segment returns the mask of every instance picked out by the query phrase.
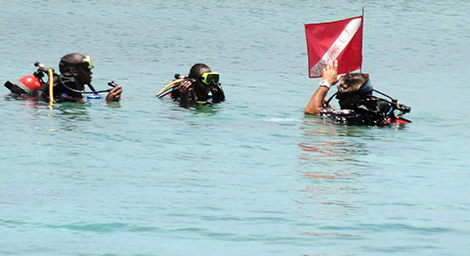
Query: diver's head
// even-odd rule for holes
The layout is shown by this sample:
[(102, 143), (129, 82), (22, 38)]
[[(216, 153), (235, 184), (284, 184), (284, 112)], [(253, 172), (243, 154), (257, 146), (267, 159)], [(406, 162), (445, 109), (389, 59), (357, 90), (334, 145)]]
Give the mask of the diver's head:
[(85, 56), (79, 53), (72, 53), (66, 55), (62, 57), (59, 63), (59, 69), (61, 74), (74, 76), (81, 85), (87, 84), (91, 83), (92, 76), (92, 72), (91, 70), (93, 67), (90, 56)]
[(191, 67), (188, 77), (196, 80), (195, 85), (196, 90), (203, 92), (206, 94), (208, 94), (214, 86), (218, 84), (219, 78), (219, 74), (217, 73), (213, 73), (210, 68), (206, 65), (202, 63), (197, 63)]
[(201, 63), (196, 63), (198, 64), (194, 64), (190, 69), (190, 71), (188, 75), (189, 78), (197, 79), (200, 75), (206, 72), (211, 72), (211, 71), (210, 67), (205, 64)]
[(338, 91), (337, 98), (339, 102), (341, 109), (350, 109), (354, 108), (355, 104), (361, 97), (372, 94), (373, 89), (369, 78), (369, 74), (348, 72), (344, 76), (338, 86)]

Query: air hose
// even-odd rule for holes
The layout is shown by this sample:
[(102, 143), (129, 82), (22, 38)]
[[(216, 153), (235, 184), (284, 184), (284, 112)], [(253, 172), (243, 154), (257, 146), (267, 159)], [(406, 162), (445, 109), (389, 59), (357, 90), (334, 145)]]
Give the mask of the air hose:
[(185, 79), (177, 79), (175, 80), (171, 83), (166, 86), (158, 93), (157, 94), (156, 96), (159, 97), (160, 95), (161, 94), (165, 92), (169, 87), (175, 84), (179, 83)]
[(51, 106), (55, 102), (53, 96), (53, 86), (54, 84), (53, 69), (51, 68), (48, 69), (49, 81), (49, 94), (50, 100), (49, 102)]

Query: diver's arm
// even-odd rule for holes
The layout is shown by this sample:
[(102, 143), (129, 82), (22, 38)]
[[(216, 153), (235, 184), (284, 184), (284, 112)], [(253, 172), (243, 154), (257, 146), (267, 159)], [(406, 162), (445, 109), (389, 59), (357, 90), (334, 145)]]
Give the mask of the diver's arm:
[[(329, 88), (321, 86), (315, 91), (315, 92), (311, 98), (307, 106), (306, 107), (304, 112), (305, 114), (316, 115), (320, 114), (322, 108), (325, 101), (325, 97), (329, 89)], [(331, 105), (327, 106), (331, 108)]]
[[(343, 75), (337, 75), (338, 64), (336, 60), (334, 62), (329, 64), (325, 69), (323, 69), (322, 81), (326, 81), (329, 85), (329, 87), (325, 86), (320, 86), (315, 92), (311, 98), (304, 111), (305, 114), (316, 115), (320, 114), (322, 108), (325, 101), (325, 97), (331, 86), (335, 84), (341, 79)], [(331, 104), (327, 106), (331, 109)]]

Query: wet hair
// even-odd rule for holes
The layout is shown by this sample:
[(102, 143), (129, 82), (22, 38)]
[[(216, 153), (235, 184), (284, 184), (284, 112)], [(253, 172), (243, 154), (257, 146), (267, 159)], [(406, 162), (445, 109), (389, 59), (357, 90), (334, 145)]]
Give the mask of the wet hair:
[(343, 92), (344, 93), (350, 93), (357, 92), (363, 84), (369, 80), (369, 74), (347, 72), (342, 79), (343, 82), (348, 85), (348, 89), (347, 87)]
[(64, 56), (60, 59), (59, 66), (60, 73), (65, 73), (69, 71), (70, 67), (75, 66), (76, 66), (81, 63), (82, 63), (84, 56), (83, 54), (77, 53), (71, 53)]
[(205, 72), (200, 72), (204, 69), (211, 69), (205, 64), (201, 63), (197, 63), (192, 66), (188, 75), (189, 78), (192, 78), (197, 79), (200, 75), (204, 73)]

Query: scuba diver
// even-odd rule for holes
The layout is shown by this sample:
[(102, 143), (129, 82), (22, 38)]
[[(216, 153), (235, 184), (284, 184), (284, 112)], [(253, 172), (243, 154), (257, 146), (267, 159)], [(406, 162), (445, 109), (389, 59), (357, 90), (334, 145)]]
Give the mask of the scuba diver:
[[(113, 82), (107, 84), (114, 88), (97, 92), (91, 84), (92, 76), (92, 70), (93, 66), (90, 57), (79, 53), (71, 53), (62, 57), (59, 63), (60, 74), (55, 74), (51, 68), (46, 69), (44, 65), (36, 61), (35, 65), (39, 69), (32, 75), (28, 75), (21, 78), (16, 85), (8, 81), (4, 84), (12, 93), (21, 96), (37, 97), (39, 100), (43, 100), (51, 102), (62, 102), (67, 101), (71, 102), (84, 103), (83, 98), (83, 94), (90, 94), (87, 98), (102, 98), (98, 93), (109, 92), (105, 99), (107, 103), (112, 102), (120, 101), (123, 89), (118, 85)], [(85, 85), (88, 85), (92, 92), (85, 92)], [(44, 76), (48, 75), (48, 81), (44, 82)]]
[(112, 89), (98, 92), (91, 85), (93, 64), (92, 66), (90, 57), (79, 53), (71, 53), (62, 57), (59, 64), (60, 75), (55, 75), (52, 96), (50, 93), (50, 88), (48, 84), (43, 85), (39, 90), (38, 95), (39, 99), (46, 99), (52, 97), (58, 101), (70, 101), (72, 102), (83, 103), (83, 94), (85, 89), (84, 85), (86, 84), (92, 90), (93, 94), (109, 91), (109, 92), (105, 99), (107, 103), (111, 102), (120, 101), (123, 89), (119, 86), (113, 83), (108, 84), (113, 87)]
[[(410, 107), (400, 104), (398, 100), (394, 99), (387, 95), (373, 89), (370, 79), (368, 74), (349, 72), (343, 75), (337, 75), (338, 64), (336, 60), (323, 70), (322, 80), (319, 87), (313, 95), (305, 109), (304, 113), (311, 115), (320, 115), (332, 119), (335, 123), (351, 125), (372, 125), (383, 126), (395, 123), (403, 124), (412, 122), (401, 116), (411, 111)], [(342, 80), (338, 86), (338, 92), (325, 101), (325, 97), (331, 86)], [(331, 99), (335, 96), (338, 99), (341, 110), (334, 110), (330, 104)], [(374, 91), (390, 99), (388, 100), (371, 95)]]
[(187, 77), (183, 77), (179, 74), (175, 74), (175, 80), (160, 91), (156, 96), (161, 98), (169, 94), (174, 101), (179, 101), (181, 107), (185, 107), (185, 108), (198, 105), (209, 105), (213, 103), (219, 103), (225, 100), (225, 95), (221, 85), (219, 82), (219, 74), (211, 71), (211, 70), (206, 64), (198, 63), (192, 66)]

